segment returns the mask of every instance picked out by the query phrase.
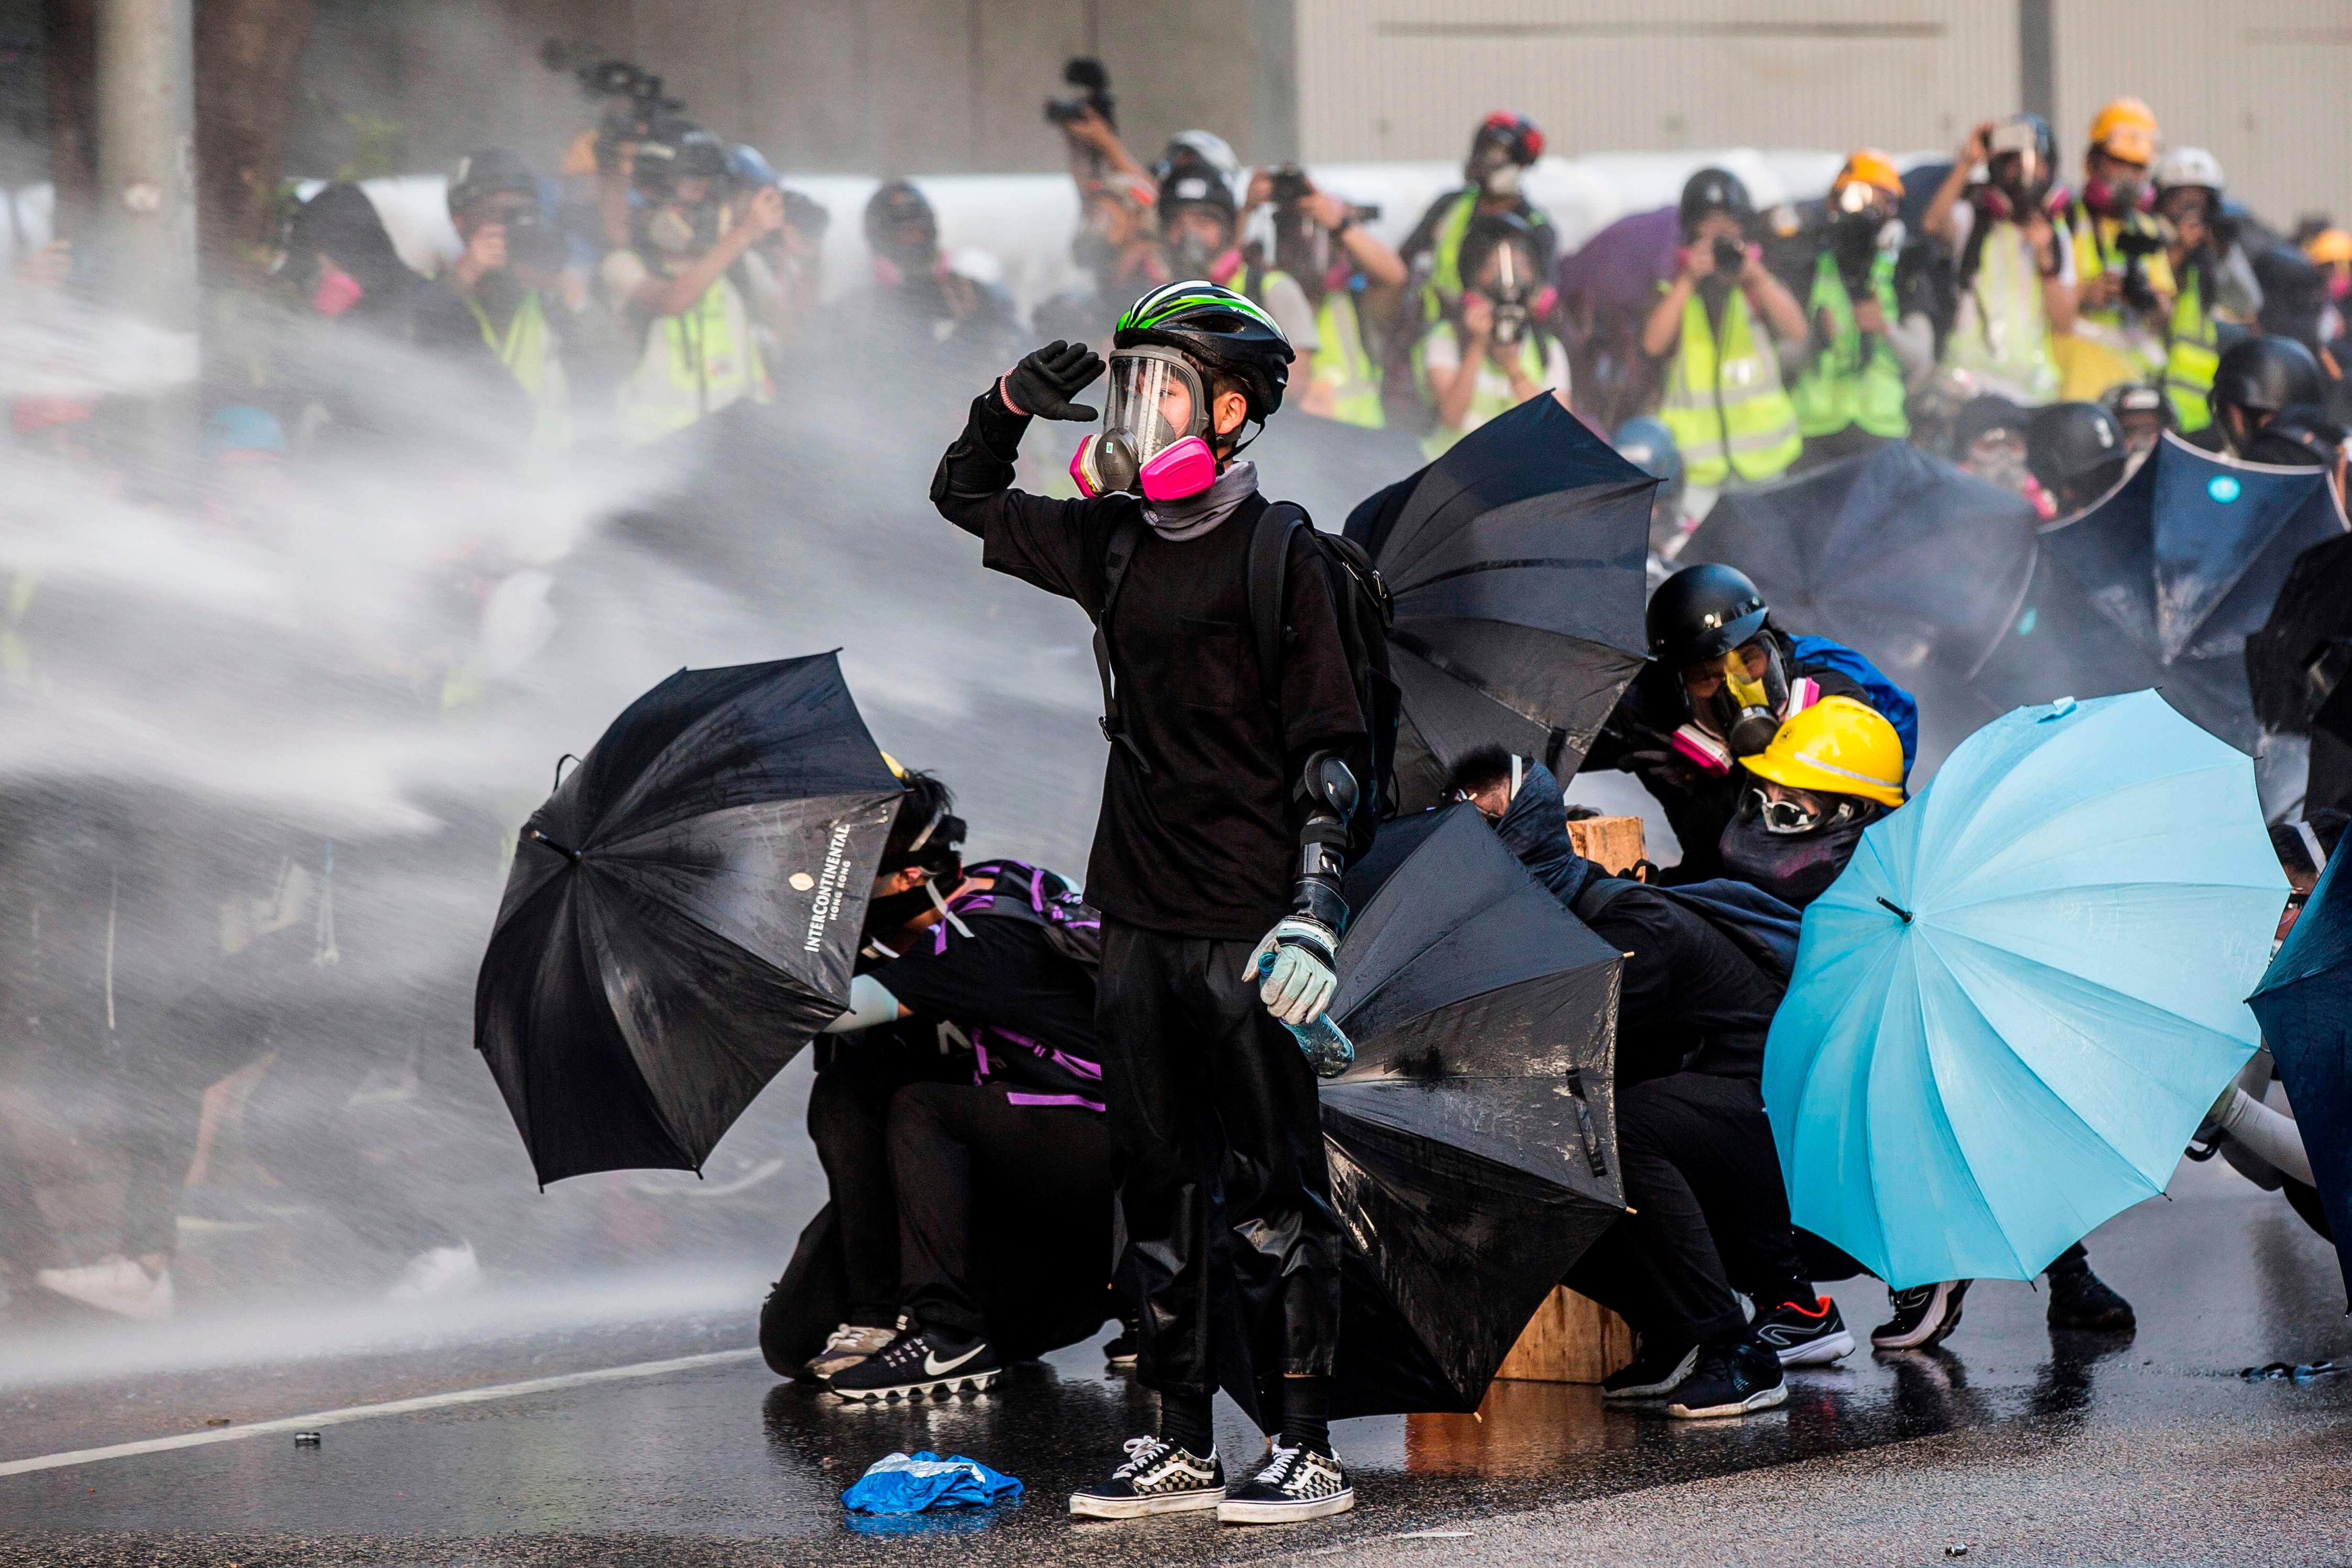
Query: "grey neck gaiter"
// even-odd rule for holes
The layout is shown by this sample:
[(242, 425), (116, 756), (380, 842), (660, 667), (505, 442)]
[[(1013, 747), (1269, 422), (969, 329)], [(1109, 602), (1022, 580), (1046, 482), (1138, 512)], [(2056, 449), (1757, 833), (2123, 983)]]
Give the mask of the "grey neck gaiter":
[(1181, 542), (1202, 537), (1215, 529), (1257, 489), (1257, 471), (1253, 461), (1236, 460), (1231, 464), (1207, 490), (1174, 501), (1144, 503), (1144, 516), (1156, 533), (1166, 541)]

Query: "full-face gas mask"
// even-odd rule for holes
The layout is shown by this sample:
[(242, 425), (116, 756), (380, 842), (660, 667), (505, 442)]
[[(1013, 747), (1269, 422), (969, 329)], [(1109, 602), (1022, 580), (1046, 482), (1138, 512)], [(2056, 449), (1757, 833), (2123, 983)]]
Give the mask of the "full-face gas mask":
[(1888, 216), (1877, 189), (1859, 180), (1845, 184), (1833, 202), (1831, 222), (1831, 248), (1840, 273), (1850, 284), (1868, 275), (1880, 252), (1898, 249), (1906, 234), (1901, 220)]
[[(1187, 356), (1169, 348), (1149, 345), (1114, 351), (1108, 360), (1102, 430), (1083, 439), (1072, 459), (1069, 472), (1086, 496), (1138, 491), (1153, 501), (1174, 501), (1206, 490), (1216, 479), (1216, 458), (1205, 437), (1210, 432), (1209, 395), (1202, 375)], [(1170, 424), (1164, 413), (1164, 400), (1173, 387), (1186, 394), (1191, 416), (1181, 430)]]
[(723, 197), (712, 196), (694, 203), (667, 203), (654, 209), (643, 221), (646, 237), (656, 249), (672, 256), (704, 253), (714, 247), (729, 227), (729, 208)]
[[(1777, 646), (1769, 638), (1728, 650), (1713, 663), (1722, 678), (1713, 693), (1703, 699), (1688, 699), (1694, 721), (1700, 728), (1722, 741), (1735, 758), (1762, 753), (1778, 731), (1790, 695), (1790, 682)], [(1762, 673), (1751, 672), (1745, 648), (1760, 647), (1764, 655)]]

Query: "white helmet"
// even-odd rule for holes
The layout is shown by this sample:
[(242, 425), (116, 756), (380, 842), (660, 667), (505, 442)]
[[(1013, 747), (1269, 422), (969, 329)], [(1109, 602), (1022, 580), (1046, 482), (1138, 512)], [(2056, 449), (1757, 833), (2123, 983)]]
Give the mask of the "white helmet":
[(2167, 150), (2155, 164), (2152, 182), (2158, 191), (2177, 188), (2200, 187), (2220, 194), (2225, 187), (2223, 170), (2215, 155), (2206, 149), (2190, 146), (2179, 146)]

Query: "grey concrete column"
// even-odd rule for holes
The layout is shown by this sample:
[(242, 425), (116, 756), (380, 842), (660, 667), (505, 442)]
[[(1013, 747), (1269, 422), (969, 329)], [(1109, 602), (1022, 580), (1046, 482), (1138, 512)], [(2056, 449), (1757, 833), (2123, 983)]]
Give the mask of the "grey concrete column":
[(2023, 111), (2037, 114), (2054, 124), (2056, 116), (2056, 71), (2054, 33), (2054, 0), (2018, 0), (2020, 58), (2020, 107)]
[(1297, 26), (1294, 0), (1248, 0), (1250, 61), (1249, 138), (1242, 154), (1255, 165), (1297, 160), (1300, 154), (1297, 49)]
[[(96, 26), (98, 226), (104, 252), (98, 260), (112, 303), (163, 329), (189, 335), (188, 374), (194, 374), (194, 341), (199, 311), (194, 179), (192, 0), (100, 0)], [(147, 432), (150, 460), (167, 465), (193, 447), (193, 399), (185, 395), (153, 399)]]

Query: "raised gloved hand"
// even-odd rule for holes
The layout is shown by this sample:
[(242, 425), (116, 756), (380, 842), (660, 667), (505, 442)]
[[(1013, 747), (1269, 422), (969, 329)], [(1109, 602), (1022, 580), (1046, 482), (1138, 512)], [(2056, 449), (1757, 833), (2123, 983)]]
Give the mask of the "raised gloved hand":
[(1271, 952), (1273, 963), (1262, 975), (1261, 1001), (1276, 1019), (1294, 1027), (1304, 1027), (1323, 1015), (1336, 989), (1335, 954), (1338, 935), (1319, 921), (1294, 914), (1281, 920), (1253, 952), (1244, 975), (1259, 976), (1263, 959)]
[(1099, 409), (1068, 400), (1103, 374), (1104, 361), (1086, 345), (1057, 340), (1027, 355), (1001, 379), (1000, 395), (1013, 413), (1072, 422), (1092, 422), (1099, 417)]

